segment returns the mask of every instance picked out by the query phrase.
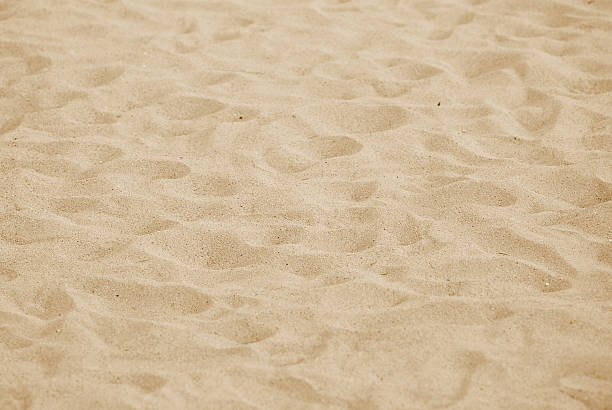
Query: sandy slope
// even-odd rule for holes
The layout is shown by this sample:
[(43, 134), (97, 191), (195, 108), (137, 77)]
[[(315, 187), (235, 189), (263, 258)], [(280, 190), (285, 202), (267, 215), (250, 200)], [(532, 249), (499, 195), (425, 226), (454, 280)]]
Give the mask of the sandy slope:
[(373, 1), (365, 0), (222, 0), (1, 0), (0, 13), (0, 409), (185, 408), (349, 408), (360, 409), (441, 408), (612, 408), (612, 3), (608, 0)]

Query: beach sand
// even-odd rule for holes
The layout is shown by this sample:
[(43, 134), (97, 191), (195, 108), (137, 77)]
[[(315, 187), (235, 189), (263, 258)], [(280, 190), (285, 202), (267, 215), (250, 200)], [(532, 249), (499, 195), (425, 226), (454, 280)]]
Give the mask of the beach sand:
[(608, 0), (470, 0), (459, 1), (271, 0), (0, 0), (0, 409), (324, 409), (611, 409), (612, 397), (612, 3)]

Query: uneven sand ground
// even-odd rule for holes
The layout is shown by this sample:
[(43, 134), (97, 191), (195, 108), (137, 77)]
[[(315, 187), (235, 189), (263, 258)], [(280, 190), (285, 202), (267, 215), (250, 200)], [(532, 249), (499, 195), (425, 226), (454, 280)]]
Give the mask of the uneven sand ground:
[(167, 0), (1, 0), (0, 13), (0, 409), (184, 408), (523, 409), (604, 409), (612, 406), (612, 2), (601, 0), (380, 1), (352, 0)]

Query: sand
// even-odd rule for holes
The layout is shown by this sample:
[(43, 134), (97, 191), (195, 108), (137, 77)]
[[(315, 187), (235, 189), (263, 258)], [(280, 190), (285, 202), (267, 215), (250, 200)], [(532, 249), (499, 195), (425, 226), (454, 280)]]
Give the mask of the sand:
[(605, 0), (450, 0), (446, 1), (340, 0), (1, 0), (0, 5), (0, 409), (313, 409), (495, 409), (611, 409), (612, 400), (612, 2)]

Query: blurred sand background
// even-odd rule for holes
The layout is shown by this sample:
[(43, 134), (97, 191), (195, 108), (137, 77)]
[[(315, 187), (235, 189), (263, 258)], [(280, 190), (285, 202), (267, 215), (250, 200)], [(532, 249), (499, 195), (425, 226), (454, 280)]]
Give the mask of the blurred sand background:
[(53, 0), (0, 0), (0, 409), (222, 409), (314, 408), (387, 409), (451, 408), (456, 409), (612, 409), (612, 4), (610, 0), (451, 0), (447, 1), (339, 0)]

